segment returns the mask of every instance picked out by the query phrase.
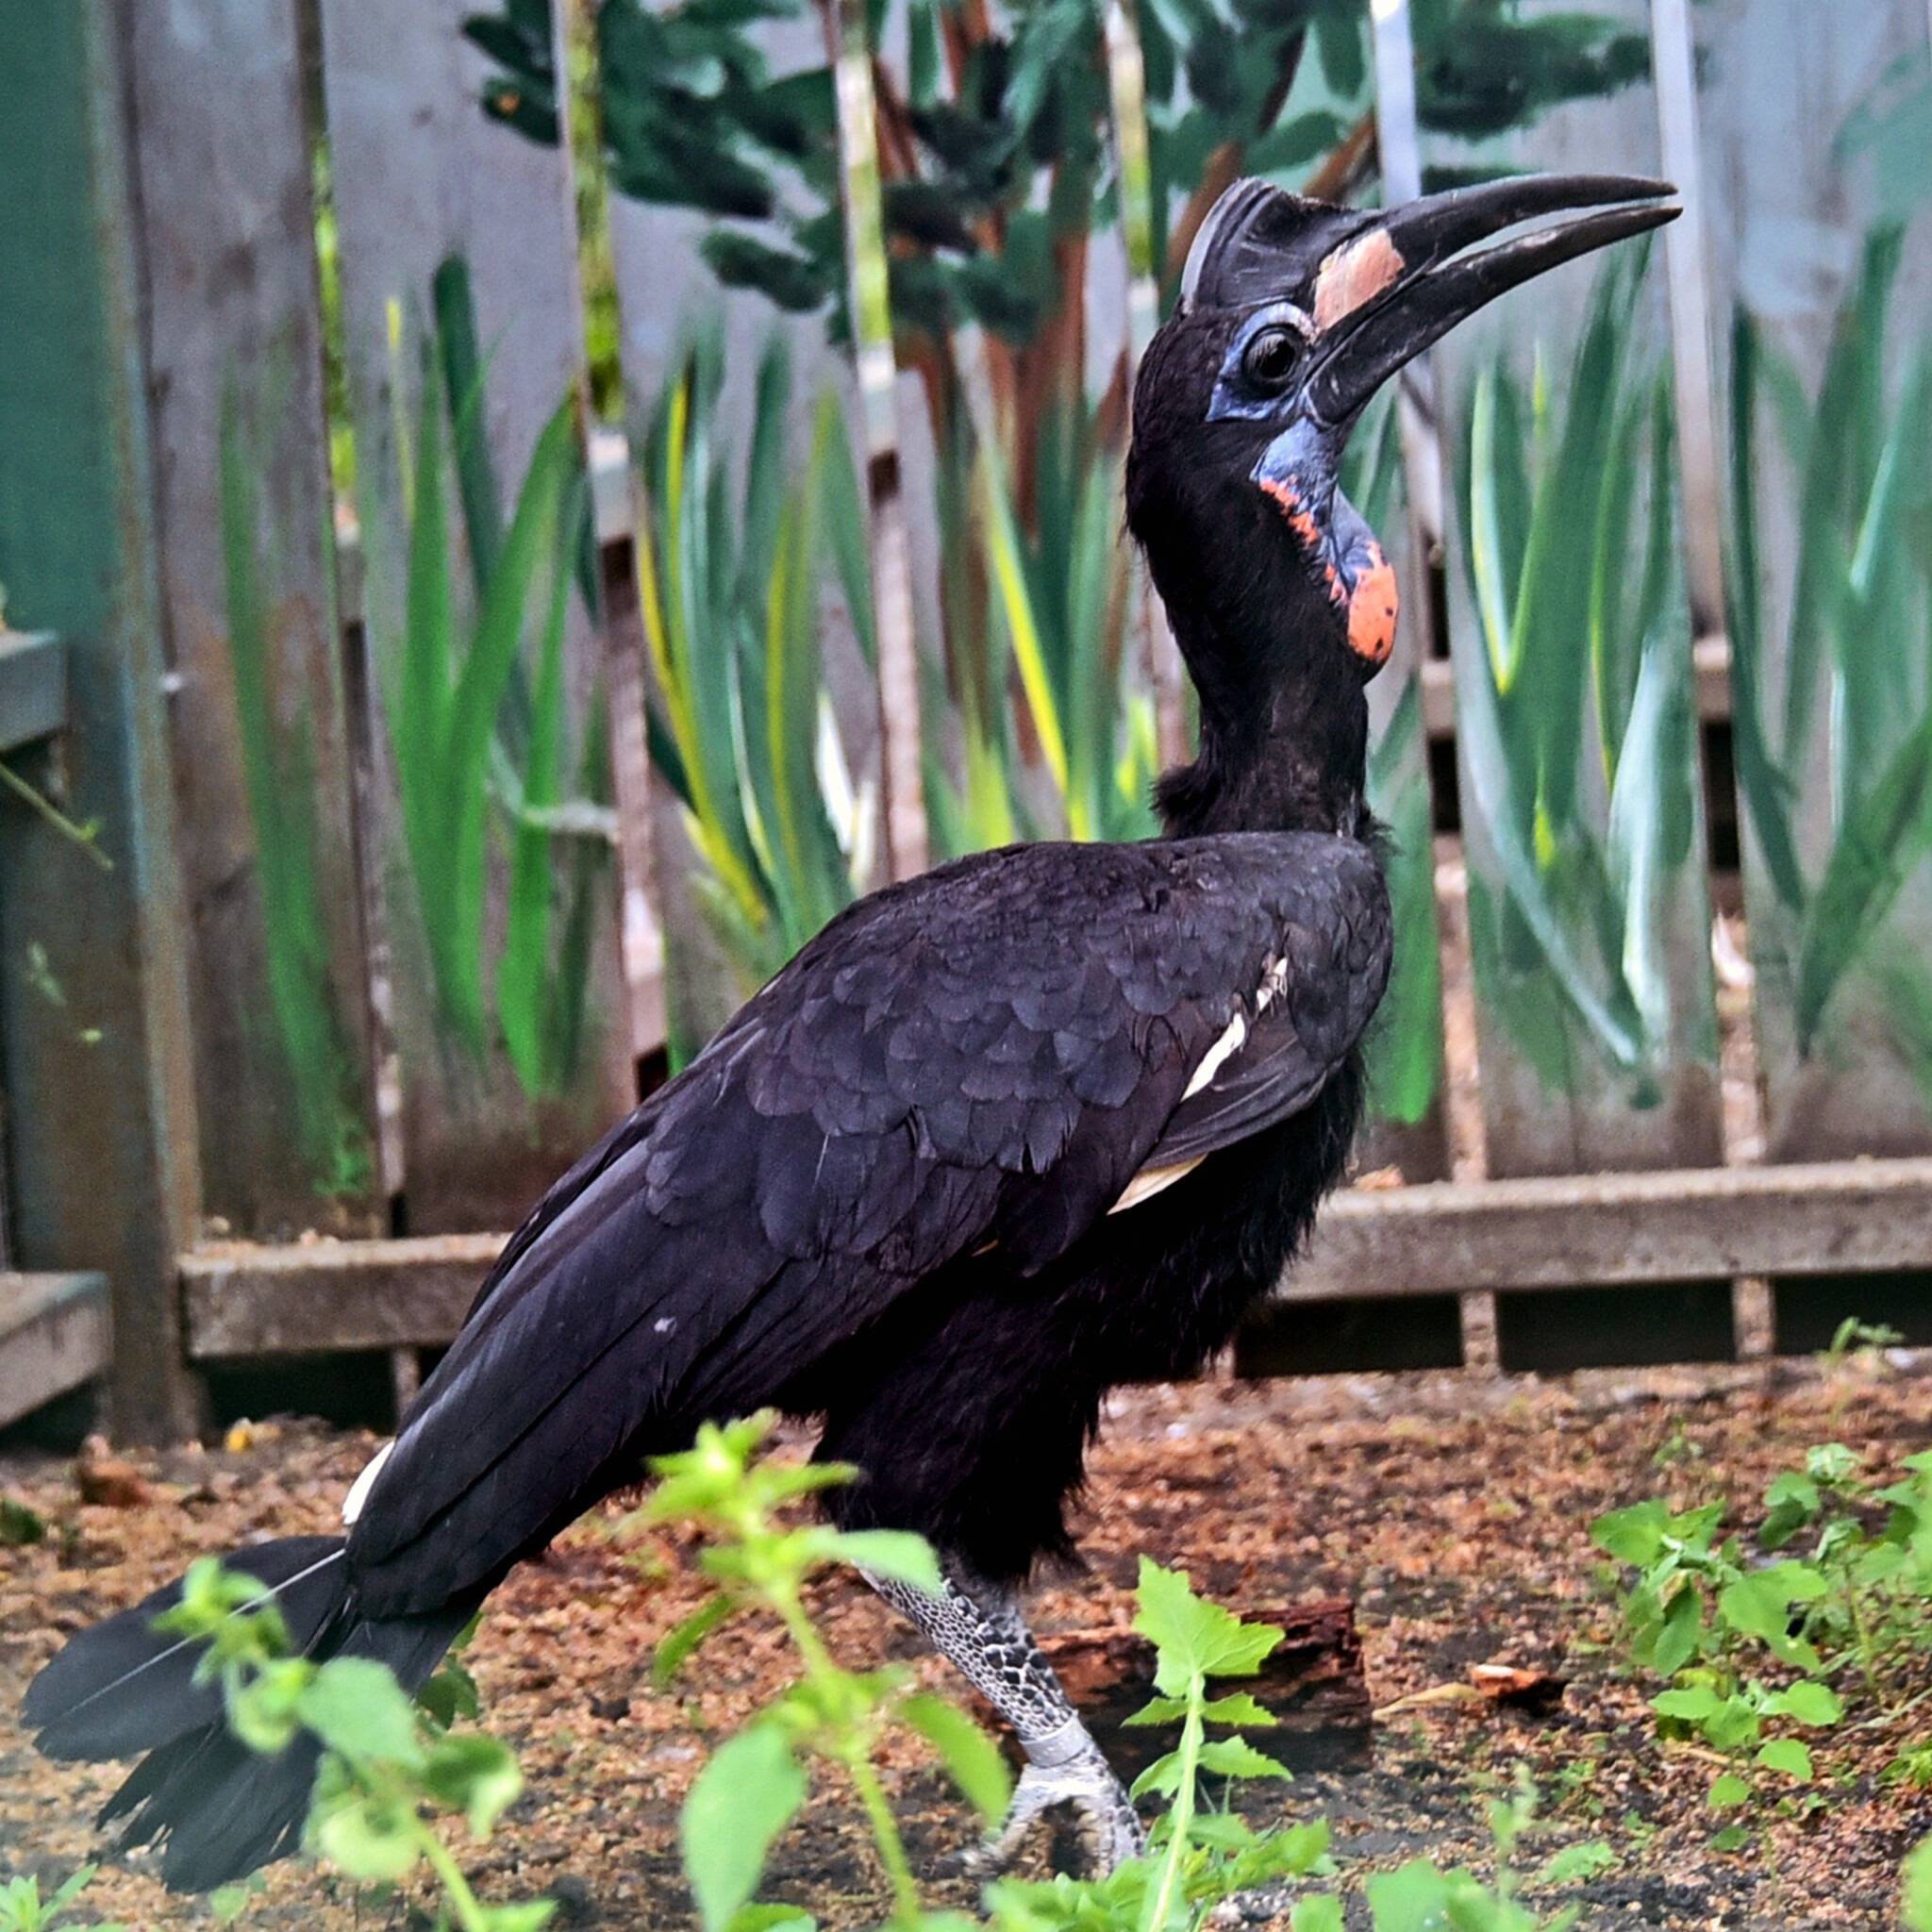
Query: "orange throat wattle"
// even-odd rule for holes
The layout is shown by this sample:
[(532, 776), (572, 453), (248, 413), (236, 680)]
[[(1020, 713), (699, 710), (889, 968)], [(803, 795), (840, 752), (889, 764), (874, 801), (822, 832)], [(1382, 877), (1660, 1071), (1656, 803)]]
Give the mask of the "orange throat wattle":
[(1379, 668), (1390, 658), (1395, 639), (1400, 602), (1396, 576), (1376, 539), (1365, 535), (1354, 548), (1352, 572), (1344, 575), (1314, 515), (1302, 501), (1291, 482), (1270, 477), (1259, 479), (1260, 488), (1279, 505), (1292, 530), (1312, 558), (1320, 562), (1329, 597), (1346, 616), (1348, 647), (1372, 667)]

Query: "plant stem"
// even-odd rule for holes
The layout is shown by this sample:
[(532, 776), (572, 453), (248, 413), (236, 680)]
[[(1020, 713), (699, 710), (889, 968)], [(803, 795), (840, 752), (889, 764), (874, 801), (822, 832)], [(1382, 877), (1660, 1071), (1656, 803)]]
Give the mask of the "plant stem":
[(418, 1828), (425, 1856), (438, 1877), (464, 1932), (487, 1932), (487, 1919), (483, 1909), (453, 1856), (429, 1826), (419, 1820)]
[(1162, 1932), (1172, 1912), (1180, 1882), (1181, 1867), (1187, 1853), (1195, 1804), (1199, 1757), (1205, 1732), (1201, 1711), (1205, 1699), (1205, 1677), (1196, 1672), (1191, 1679), (1187, 1695), (1189, 1708), (1179, 1745), (1179, 1777), (1171, 1814), (1171, 1830), (1158, 1882), (1141, 1932)]
[(62, 836), (82, 848), (102, 871), (112, 874), (115, 861), (97, 845), (94, 828), (81, 825), (62, 812), (47, 796), (4, 762), (0, 760), (0, 780)]
[(402, 1807), (412, 1823), (412, 1833), (427, 1863), (435, 1874), (463, 1932), (488, 1932), (488, 1914), (475, 1894), (455, 1857), (418, 1811), (415, 1793), (377, 1766), (346, 1760), (356, 1780), (379, 1796)]
[[(908, 1926), (917, 1922), (923, 1907), (900, 1833), (871, 1759), (866, 1735), (855, 1725), (841, 1724), (828, 1753), (845, 1767), (864, 1808), (894, 1896), (893, 1922)], [(831, 1657), (816, 1627), (798, 1598), (795, 1582), (768, 1582), (765, 1592), (779, 1615), (805, 1665), (808, 1679), (820, 1688), (836, 1683), (843, 1674)]]

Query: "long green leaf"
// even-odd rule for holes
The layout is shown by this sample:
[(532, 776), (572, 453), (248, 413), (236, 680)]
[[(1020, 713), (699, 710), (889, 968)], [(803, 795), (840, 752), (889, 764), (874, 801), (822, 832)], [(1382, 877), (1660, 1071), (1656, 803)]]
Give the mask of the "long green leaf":
[[(548, 1023), (551, 925), (555, 889), (552, 834), (521, 815), (511, 837), (511, 867), (504, 947), (497, 968), (497, 1004), (506, 1047), (525, 1091), (534, 1095), (557, 1091), (557, 1070), (550, 1058)], [(571, 575), (567, 542), (559, 541), (552, 565), (552, 585), (542, 631), (522, 788), (524, 811), (556, 803), (558, 799), (564, 718), (564, 635)]]
[(1799, 956), (1794, 1009), (1800, 1051), (1810, 1050), (1830, 1000), (1847, 970), (1872, 940), (1914, 867), (1932, 845), (1932, 718), (1926, 719), (1892, 757), (1836, 838), (1807, 916)]
[(1789, 912), (1802, 914), (1809, 891), (1797, 856), (1791, 818), (1792, 787), (1772, 754), (1763, 722), (1764, 627), (1762, 617), (1762, 566), (1757, 503), (1757, 406), (1759, 389), (1760, 341), (1755, 325), (1740, 308), (1734, 315), (1732, 334), (1731, 456), (1732, 550), (1728, 578), (1732, 657), (1734, 751), (1741, 797), (1774, 891)]
[(574, 470), (575, 412), (568, 404), (558, 410), (538, 439), (497, 566), (484, 591), (471, 644), (456, 677), (441, 755), (441, 781), (455, 822), (451, 843), (448, 916), (459, 942), (453, 958), (458, 974), (447, 990), (454, 1013), (463, 1030), (480, 1041), (483, 1030), (482, 955), (486, 891), (489, 771), (496, 715), (517, 657), (538, 571), (556, 555), (561, 528), (561, 500)]

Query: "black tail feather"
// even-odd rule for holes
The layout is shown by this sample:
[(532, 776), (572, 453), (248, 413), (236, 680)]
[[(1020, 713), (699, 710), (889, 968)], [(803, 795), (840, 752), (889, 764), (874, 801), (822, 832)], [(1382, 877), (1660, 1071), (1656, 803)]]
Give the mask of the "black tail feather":
[[(273, 1757), (252, 1752), (226, 1730), (218, 1686), (192, 1681), (202, 1646), (154, 1631), (153, 1619), (180, 1600), (178, 1582), (73, 1639), (31, 1684), (22, 1711), (43, 1753), (58, 1758), (103, 1759), (147, 1754), (101, 1810), (100, 1824), (121, 1824), (120, 1848), (158, 1844), (164, 1883), (176, 1890), (203, 1890), (233, 1881), (294, 1847), (301, 1834), (320, 1753), (314, 1740), (303, 1735)], [(274, 1590), (294, 1648), (320, 1660), (345, 1654), (381, 1661), (412, 1691), (420, 1688), (481, 1599), (474, 1596), (425, 1615), (375, 1622), (357, 1615), (341, 1538), (307, 1537), (272, 1542), (236, 1553), (224, 1560)]]

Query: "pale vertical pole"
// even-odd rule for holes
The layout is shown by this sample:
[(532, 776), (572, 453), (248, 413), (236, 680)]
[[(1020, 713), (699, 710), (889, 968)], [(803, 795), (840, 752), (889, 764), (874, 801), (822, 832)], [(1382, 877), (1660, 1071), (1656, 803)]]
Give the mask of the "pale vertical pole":
[(920, 688), (909, 551), (904, 503), (895, 402), (896, 376), (884, 233), (872, 62), (864, 0), (827, 0), (827, 48), (835, 72), (850, 320), (866, 456), (870, 563), (877, 657), (886, 858), (891, 878), (903, 879), (924, 871), (929, 858), (921, 741)]
[[(1146, 113), (1144, 64), (1137, 28), (1125, 0), (1108, 0), (1103, 19), (1123, 231), (1127, 265), (1126, 337), (1124, 375), (1130, 424), (1133, 389), (1139, 363), (1158, 324), (1158, 290), (1156, 262), (1149, 134)], [(1163, 765), (1180, 762), (1187, 755), (1182, 667), (1166, 614), (1142, 568), (1139, 597), (1144, 660), (1154, 697), (1158, 750)]]
[(1719, 443), (1709, 290), (1707, 277), (1706, 224), (1696, 97), (1695, 50), (1688, 0), (1652, 0), (1652, 44), (1662, 165), (1681, 195), (1684, 214), (1662, 234), (1670, 305), (1679, 475), (1684, 500), (1684, 541), (1694, 635), (1719, 633), (1724, 625)]

